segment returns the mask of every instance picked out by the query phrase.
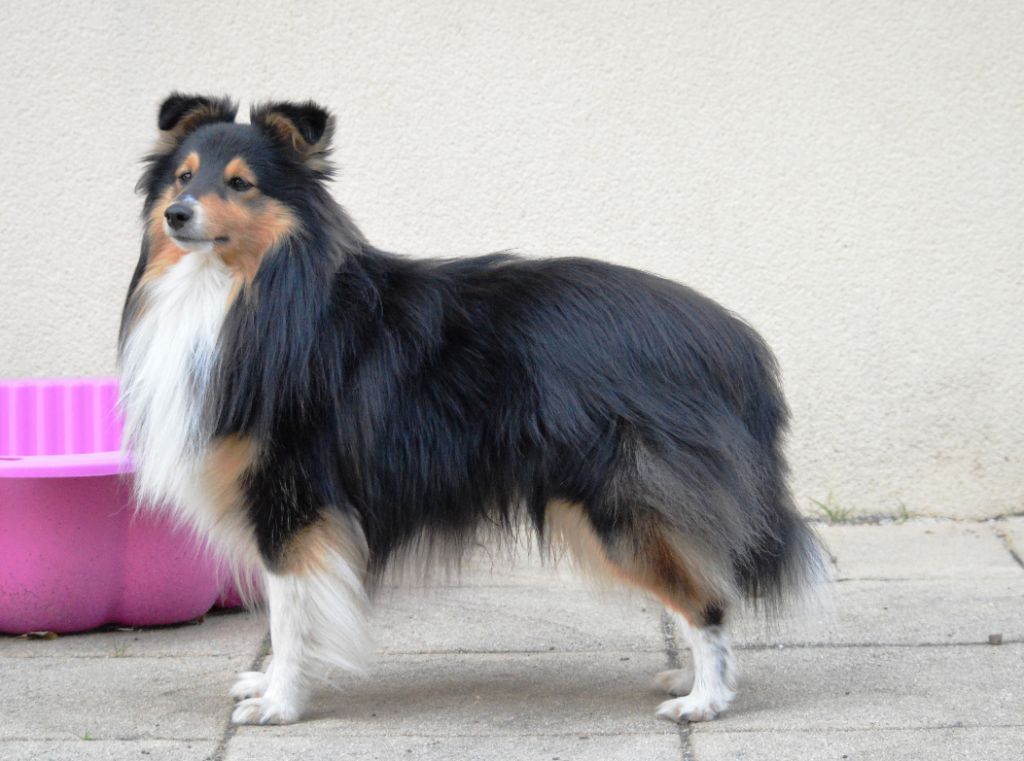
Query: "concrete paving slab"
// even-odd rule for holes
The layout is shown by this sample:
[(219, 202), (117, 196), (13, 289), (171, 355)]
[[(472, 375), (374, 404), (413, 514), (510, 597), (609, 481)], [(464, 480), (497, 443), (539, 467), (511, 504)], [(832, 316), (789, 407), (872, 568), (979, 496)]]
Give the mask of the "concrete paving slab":
[(475, 586), (457, 589), (389, 590), (379, 597), (374, 629), (382, 652), (489, 652), (569, 650), (638, 650), (661, 651), (664, 647), (660, 626), (661, 605), (640, 595), (597, 593), (589, 589), (530, 587), (489, 587)]
[(103, 630), (78, 634), (63, 635), (53, 640), (24, 638), (0, 635), (0, 658), (39, 657), (146, 657), (220, 655), (255, 655), (267, 630), (266, 618), (262, 614), (239, 611), (213, 612), (199, 623), (146, 629), (122, 630)]
[(322, 691), (311, 703), (308, 721), (285, 727), (240, 727), (238, 736), (293, 737), (343, 735), (422, 735), (426, 736), (475, 735), (518, 736), (522, 735), (675, 734), (675, 727), (654, 717), (654, 710), (663, 697), (653, 685), (653, 675), (666, 667), (665, 655), (658, 653), (595, 653), (405, 655), (383, 657), (366, 679), (338, 678), (338, 691)]
[(359, 761), (407, 759), (414, 761), (485, 761), (490, 758), (505, 761), (644, 761), (656, 759), (675, 759), (680, 757), (680, 739), (673, 733), (604, 736), (600, 735), (504, 736), (463, 736), (387, 735), (362, 737), (338, 736), (328, 732), (316, 737), (262, 737), (255, 733), (234, 737), (228, 745), (226, 761), (279, 761), (292, 758), (307, 761)]
[(253, 656), (238, 657), (90, 658), (0, 658), (0, 704), (4, 716), (0, 722), (0, 740), (80, 740), (87, 734), (96, 740), (131, 739), (163, 739), (178, 740), (216, 739), (221, 736), (229, 709), (227, 694), (235, 673), (249, 666)]
[(772, 626), (751, 615), (738, 618), (733, 626), (737, 646), (800, 645), (819, 644), (850, 645), (987, 643), (990, 634), (1002, 634), (1004, 642), (1024, 642), (1024, 574), (1023, 570), (1017, 577), (999, 575), (982, 581), (961, 578), (938, 580), (915, 579), (891, 581), (853, 580), (833, 584), (833, 609), (812, 614), (795, 615)]
[(1020, 728), (939, 728), (933, 729), (802, 732), (787, 731), (773, 732), (725, 732), (707, 733), (699, 726), (690, 737), (696, 761), (740, 760), (745, 761), (778, 761), (782, 759), (806, 759), (816, 761), (865, 761), (879, 759), (890, 761), (973, 761), (978, 758), (987, 761), (1019, 761), (1022, 754), (1022, 734)]
[(740, 693), (729, 715), (699, 728), (702, 732), (929, 728), (951, 726), (1024, 726), (1024, 644), (999, 646), (909, 647), (791, 648), (743, 651), (739, 655)]
[(80, 739), (72, 741), (6, 741), (0, 747), (0, 758), (4, 761), (202, 761), (211, 757), (216, 750), (217, 740), (157, 741), (149, 740), (89, 741)]
[[(902, 525), (821, 527), (839, 561), (833, 616), (803, 616), (774, 631), (755, 623), (740, 630), (740, 693), (733, 710), (717, 722), (692, 727), (689, 740), (696, 759), (856, 758), (1019, 759), (1024, 721), (1024, 574), (1006, 546), (1024, 544), (1024, 517), (980, 524), (915, 520)], [(289, 727), (239, 727), (227, 745), (226, 758), (478, 759), (677, 759), (683, 757), (678, 728), (652, 716), (663, 696), (651, 684), (653, 674), (666, 667), (657, 603), (622, 595), (597, 595), (565, 565), (554, 571), (531, 554), (511, 571), (502, 556), (483, 553), (462, 576), (398, 591), (385, 589), (378, 619), (382, 653), (366, 678), (338, 676), (339, 692), (324, 690), (312, 703), (309, 721)], [(208, 759), (226, 730), (230, 706), (226, 693), (236, 671), (248, 668), (263, 641), (266, 623), (259, 615), (215, 615), (199, 626), (132, 632), (106, 632), (42, 642), (0, 638), (0, 759)], [(962, 644), (986, 642), (989, 634), (1002, 634), (1004, 645)]]
[(901, 524), (865, 525), (821, 525), (815, 526), (837, 562), (836, 578), (882, 579), (891, 578), (989, 578), (995, 576), (1017, 576), (1022, 570), (1011, 557), (990, 523), (965, 523), (924, 519), (914, 519)]

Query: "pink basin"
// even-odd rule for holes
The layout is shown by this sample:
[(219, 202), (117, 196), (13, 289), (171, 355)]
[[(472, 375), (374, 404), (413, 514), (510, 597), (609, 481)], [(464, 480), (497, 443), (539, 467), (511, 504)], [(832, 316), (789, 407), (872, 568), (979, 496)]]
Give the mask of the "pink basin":
[(200, 617), (217, 602), (223, 582), (211, 557), (199, 551), (193, 538), (150, 510), (135, 512), (125, 474), (131, 472), (131, 462), (119, 451), (121, 424), (116, 415), (117, 380), (84, 378), (0, 381), (0, 631), (14, 633), (43, 630), (62, 632), (80, 631), (106, 624), (137, 626), (175, 623)]

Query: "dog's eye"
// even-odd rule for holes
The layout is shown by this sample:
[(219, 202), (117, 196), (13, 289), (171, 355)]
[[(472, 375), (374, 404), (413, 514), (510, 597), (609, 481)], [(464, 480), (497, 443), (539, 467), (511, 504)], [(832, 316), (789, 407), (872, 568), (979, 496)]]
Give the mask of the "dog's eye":
[(234, 190), (238, 192), (243, 192), (253, 187), (253, 184), (242, 178), (237, 176), (232, 178), (228, 182), (229, 186)]
[(179, 181), (184, 184), (189, 182), (192, 178), (192, 172), (186, 171), (179, 175), (178, 178)]

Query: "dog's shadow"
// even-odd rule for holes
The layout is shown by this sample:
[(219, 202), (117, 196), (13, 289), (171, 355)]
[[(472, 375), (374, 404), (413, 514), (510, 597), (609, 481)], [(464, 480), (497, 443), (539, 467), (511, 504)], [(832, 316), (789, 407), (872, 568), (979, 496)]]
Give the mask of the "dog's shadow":
[(551, 725), (563, 722), (578, 730), (580, 717), (589, 715), (618, 723), (626, 716), (649, 719), (660, 696), (652, 682), (661, 657), (656, 654), (616, 658), (610, 662), (604, 657), (576, 653), (558, 658), (537, 654), (470, 656), (451, 655), (381, 660), (365, 678), (343, 677), (332, 681), (332, 686), (320, 689), (312, 702), (308, 715), (309, 720), (343, 720), (347, 723), (392, 721), (413, 723), (459, 715), (477, 726), (487, 724), (513, 724), (526, 720)]

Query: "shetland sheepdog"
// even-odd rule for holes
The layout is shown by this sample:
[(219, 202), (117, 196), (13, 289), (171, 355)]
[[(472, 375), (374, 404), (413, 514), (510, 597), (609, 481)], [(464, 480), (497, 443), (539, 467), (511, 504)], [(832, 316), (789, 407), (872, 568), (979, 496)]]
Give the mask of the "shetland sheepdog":
[(328, 667), (358, 669), (369, 646), (366, 620), (375, 585), (393, 562), (428, 547), (432, 556), (455, 560), (494, 529), (535, 531), (540, 547), (563, 546), (582, 563), (655, 597), (675, 616), (692, 649), (694, 673), (663, 672), (656, 680), (674, 696), (657, 707), (657, 715), (675, 721), (708, 721), (727, 708), (735, 694), (735, 670), (725, 624), (731, 608), (748, 599), (770, 612), (813, 581), (823, 566), (818, 543), (793, 506), (781, 444), (788, 416), (773, 355), (752, 328), (717, 304), (685, 286), (637, 270), (583, 258), (524, 259), (504, 252), (475, 258), (421, 259), (390, 254), (371, 245), (329, 193), (332, 116), (315, 103), (274, 102), (252, 108), (250, 123), (235, 123), (237, 106), (228, 99), (172, 94), (159, 108), (157, 146), (147, 157), (139, 188), (145, 196), (141, 253), (124, 306), (118, 349), (127, 442), (137, 465), (135, 487), (142, 502), (168, 506), (203, 536), (244, 576), (257, 572), (268, 605), (273, 657), (267, 671), (242, 673), (232, 690), (235, 723), (288, 723), (300, 719), (315, 681)]

